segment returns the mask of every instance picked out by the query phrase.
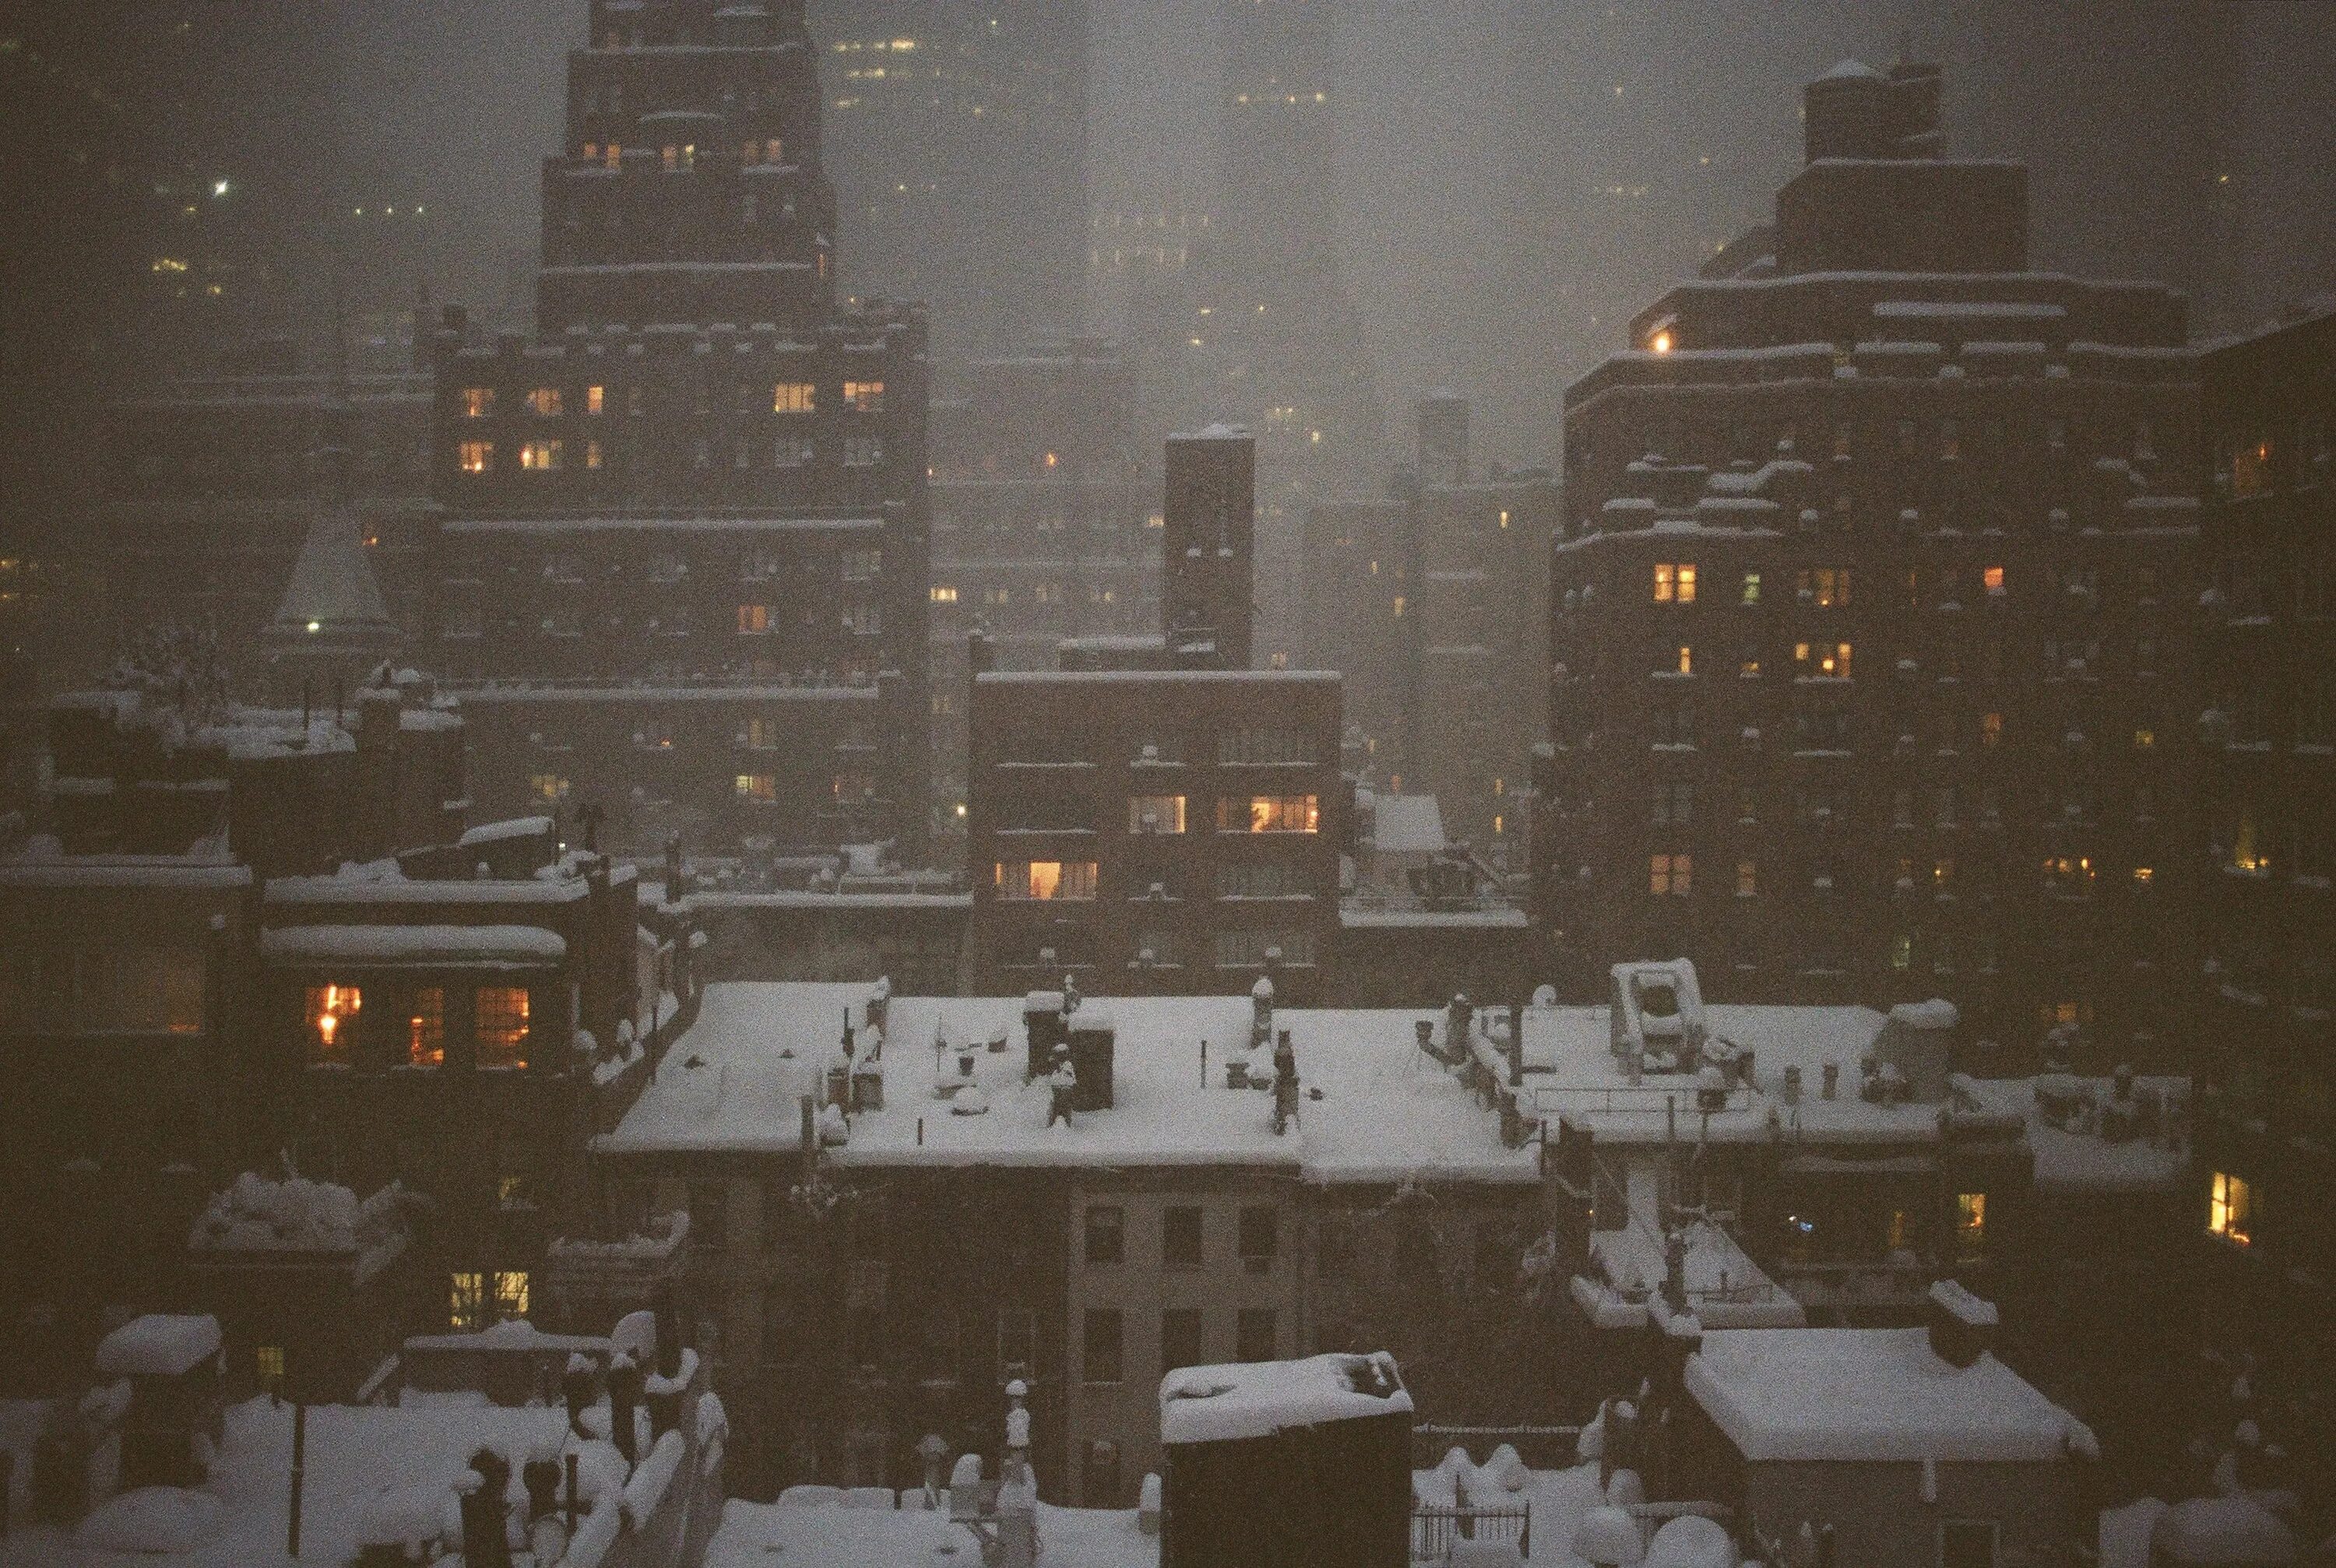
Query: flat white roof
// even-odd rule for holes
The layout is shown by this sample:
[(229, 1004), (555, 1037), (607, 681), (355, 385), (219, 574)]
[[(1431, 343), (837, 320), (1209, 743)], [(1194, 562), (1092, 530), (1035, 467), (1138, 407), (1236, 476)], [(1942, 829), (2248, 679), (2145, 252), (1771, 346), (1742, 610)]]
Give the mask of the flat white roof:
[[(1247, 997), (1093, 999), (1116, 1022), (1114, 1109), (1078, 1113), (1072, 1126), (1048, 1125), (1049, 1094), (1043, 1083), (1025, 1086), (1024, 998), (891, 998), (883, 1057), (885, 1109), (852, 1117), (849, 1144), (828, 1152), (842, 1165), (1271, 1165), (1323, 1182), (1396, 1181), (1409, 1176), (1523, 1183), (1539, 1180), (1536, 1149), (1504, 1147), (1498, 1122), (1454, 1075), (1417, 1049), (1415, 1021), (1440, 1016), (1427, 1011), (1276, 1009), (1275, 1028), (1290, 1030), (1301, 1084), (1324, 1097), (1301, 1099), (1297, 1125), (1281, 1137), (1270, 1130), (1271, 1094), (1224, 1086), (1228, 1052), (1247, 1047), (1252, 1005)], [(845, 1016), (862, 1026), (869, 985), (727, 981), (708, 986), (697, 1021), (670, 1050), (638, 1104), (597, 1146), (610, 1152), (711, 1150), (787, 1152), (799, 1148), (799, 1099), (838, 1051)], [(950, 1045), (976, 1044), (976, 1082), (989, 1109), (959, 1115), (935, 1085), (956, 1077), (956, 1050), (935, 1061), (936, 1032)], [(1007, 1039), (1001, 1054), (981, 1048), (997, 1030)], [(1206, 1086), (1202, 1080), (1202, 1042), (1208, 1042)]]
[(1932, 1351), (1926, 1329), (1739, 1329), (1708, 1332), (1686, 1368), (1686, 1388), (1747, 1460), (1756, 1462), (2052, 1462), (2093, 1447), (2092, 1435), (2078, 1420), (1990, 1354), (1960, 1369)]

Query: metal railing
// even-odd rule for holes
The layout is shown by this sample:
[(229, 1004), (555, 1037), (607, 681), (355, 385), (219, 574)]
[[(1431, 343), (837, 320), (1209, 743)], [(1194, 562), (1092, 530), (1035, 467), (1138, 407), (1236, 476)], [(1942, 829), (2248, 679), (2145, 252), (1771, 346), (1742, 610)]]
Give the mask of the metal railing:
[(1529, 1505), (1523, 1503), (1505, 1506), (1484, 1507), (1416, 1503), (1412, 1518), (1411, 1561), (1416, 1563), (1446, 1562), (1456, 1542), (1516, 1542), (1521, 1556), (1531, 1556), (1531, 1514)]

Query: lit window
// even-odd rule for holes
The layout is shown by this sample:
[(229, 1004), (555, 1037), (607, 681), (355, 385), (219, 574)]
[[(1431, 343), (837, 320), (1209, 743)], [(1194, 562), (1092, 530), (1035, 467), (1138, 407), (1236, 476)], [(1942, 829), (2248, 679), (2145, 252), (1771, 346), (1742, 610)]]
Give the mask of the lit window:
[(526, 1047), (530, 1032), (530, 999), (528, 989), (521, 987), (482, 987), (475, 995), (475, 1036), (478, 1066), (494, 1068), (521, 1068), (527, 1065)]
[(2133, 733), (2133, 745), (2137, 750), (2153, 749), (2155, 742), (2154, 729), (2146, 727), (2137, 727)]
[(1242, 799), (1221, 799), (1218, 804), (1218, 829), (1224, 832), (1261, 833), (1315, 833), (1319, 831), (1319, 797), (1309, 794), (1288, 796), (1258, 796)]
[(2154, 881), (2154, 868), (2145, 865), (2136, 865), (2133, 872), (2133, 881), (2136, 887), (2145, 888), (2150, 885)]
[(774, 137), (765, 139), (764, 150), (764, 161), (776, 163), (783, 161), (783, 142), (781, 138)]
[(586, 414), (596, 416), (602, 414), (605, 405), (605, 386), (592, 385), (586, 388)]
[(1404, 615), (1406, 605), (1406, 599), (1405, 596), (1394, 596), (1392, 602), (1392, 613), (1395, 618), (1399, 618)]
[(845, 406), (854, 411), (866, 413), (881, 411), (883, 405), (884, 384), (881, 381), (847, 381), (842, 384), (842, 399)]
[(939, 604), (953, 604), (959, 601), (959, 590), (955, 586), (935, 585), (930, 588), (930, 598), (931, 602)]
[(1648, 341), (1650, 351), (1658, 355), (1669, 355), (1675, 346), (1674, 334), (1667, 327), (1656, 331)]
[(494, 401), (493, 388), (465, 388), (462, 394), (465, 416), (472, 418), (485, 417), (492, 414)]
[(666, 145), (661, 151), (663, 168), (667, 171), (675, 171), (680, 167), (679, 159), (679, 149), (673, 145)]
[(312, 1063), (346, 1065), (352, 1060), (355, 1031), (350, 1022), (362, 1009), (362, 990), (353, 986), (328, 985), (307, 988), (305, 1009)]
[(556, 387), (537, 387), (529, 392), (526, 400), (529, 410), (540, 416), (557, 416), (563, 413), (563, 399), (561, 390)]
[(458, 461), (461, 472), (470, 474), (485, 473), (492, 465), (493, 443), (482, 441), (461, 442), (458, 450)]
[(2208, 1232), (2242, 1247), (2251, 1244), (2253, 1216), (2251, 1186), (2244, 1179), (2224, 1173), (2214, 1173), (2211, 1177)]
[(612, 142), (606, 147), (604, 154), (604, 166), (611, 171), (619, 170), (621, 167), (621, 148), (619, 144)]
[(1695, 601), (1697, 569), (1694, 563), (1657, 563), (1653, 569), (1653, 599), (1659, 603), (1691, 604)]
[(1961, 1193), (1956, 1195), (1953, 1233), (1957, 1262), (1974, 1263), (1983, 1261), (1986, 1253), (1988, 1195), (1984, 1193)]
[(1014, 901), (1035, 901), (1093, 900), (1096, 894), (1096, 862), (998, 862), (994, 868), (994, 884), (998, 899)]
[(1989, 566), (1982, 569), (1982, 587), (1990, 594), (2002, 593), (2005, 589), (2005, 571), (2001, 566)]
[(787, 382), (777, 384), (774, 388), (774, 412), (781, 414), (800, 414), (816, 412), (815, 385), (810, 383)]
[(1990, 712), (1982, 715), (1981, 721), (1981, 743), (1983, 748), (1994, 748), (2001, 743), (2004, 727), (2004, 716), (2000, 712)]
[(532, 774), (530, 778), (529, 792), (531, 796), (550, 803), (564, 801), (569, 793), (569, 782), (565, 776), (549, 773)]
[(1683, 675), (1692, 675), (1692, 648), (1682, 644), (1677, 650), (1677, 673)]
[(1847, 605), (1851, 599), (1851, 573), (1847, 568), (1817, 568), (1798, 572), (1797, 588), (1803, 600), (1818, 608), (1832, 608)]
[(1751, 897), (1757, 894), (1757, 868), (1755, 860), (1744, 859), (1737, 862), (1737, 892), (1739, 897)]
[(487, 1326), (485, 1320), (485, 1277), (477, 1271), (455, 1271), (450, 1277), (449, 1326), (455, 1331), (476, 1331)]
[(1650, 862), (1650, 891), (1654, 895), (1686, 896), (1691, 892), (1691, 855), (1685, 853), (1651, 855)]
[(776, 749), (782, 727), (778, 720), (767, 716), (756, 715), (749, 716), (746, 735), (746, 744), (750, 749)]
[(546, 472), (561, 469), (564, 460), (564, 443), (556, 440), (525, 442), (521, 450), (521, 465), (523, 471)]
[(1851, 674), (1852, 645), (1844, 641), (1832, 645), (1812, 645), (1805, 642), (1796, 644), (1796, 661), (1801, 675), (1827, 678), (1848, 679)]
[(1893, 939), (1890, 954), (1890, 965), (1894, 970), (1904, 971), (1912, 967), (1913, 944), (1912, 935), (1901, 934)]
[(735, 793), (739, 799), (764, 803), (775, 802), (776, 797), (775, 775), (768, 774), (737, 774), (735, 781)]
[(604, 465), (604, 453), (601, 443), (598, 439), (587, 441), (585, 450), (585, 465), (588, 470), (594, 471), (600, 470)]
[(530, 1309), (530, 1276), (525, 1271), (499, 1271), (492, 1275), (495, 1320), (502, 1321), (526, 1318)]
[(1498, 524), (1499, 528), (1505, 531), (1511, 527), (1511, 514), (1508, 510), (1503, 509), (1498, 511)]
[(1760, 602), (1761, 578), (1759, 572), (1748, 572), (1744, 574), (1742, 581), (1741, 602), (1747, 605), (1757, 604)]
[(737, 630), (740, 635), (764, 635), (770, 630), (770, 607), (763, 604), (744, 604), (737, 607)]
[(258, 1381), (260, 1387), (272, 1392), (280, 1387), (285, 1378), (286, 1358), (284, 1347), (272, 1345), (256, 1347), (255, 1368)]
[(1128, 831), (1132, 833), (1183, 834), (1186, 830), (1186, 797), (1183, 795), (1148, 795), (1131, 797), (1128, 803)]
[(436, 1067), (444, 1065), (443, 1016), (443, 990), (438, 988), (425, 988), (414, 991), (408, 1026), (408, 1064), (416, 1067)]

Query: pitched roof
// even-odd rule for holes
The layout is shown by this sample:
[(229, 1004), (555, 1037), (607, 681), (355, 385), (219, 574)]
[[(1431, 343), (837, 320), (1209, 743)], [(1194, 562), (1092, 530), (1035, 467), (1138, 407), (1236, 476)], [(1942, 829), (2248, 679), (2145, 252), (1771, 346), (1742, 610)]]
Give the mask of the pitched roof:
[(396, 631), (361, 541), (355, 519), (337, 509), (320, 511), (312, 522), (274, 620), (277, 632), (308, 631), (350, 634), (393, 634)]

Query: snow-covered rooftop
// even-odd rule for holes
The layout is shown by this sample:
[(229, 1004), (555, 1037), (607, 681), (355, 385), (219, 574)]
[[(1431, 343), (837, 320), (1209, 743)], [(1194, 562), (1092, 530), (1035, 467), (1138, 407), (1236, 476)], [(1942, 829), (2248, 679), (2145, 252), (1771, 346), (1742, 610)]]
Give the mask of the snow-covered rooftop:
[(1374, 799), (1373, 845), (1380, 852), (1440, 853), (1447, 846), (1438, 803), (1434, 794), (1380, 794)]
[(309, 925), (277, 928), (262, 932), (262, 953), (269, 961), (281, 964), (342, 963), (383, 966), (445, 965), (536, 966), (559, 963), (566, 958), (566, 941), (560, 934), (534, 927), (509, 925), (410, 925), (365, 923), (339, 925)]
[[(1273, 1026), (1290, 1032), (1301, 1084), (1323, 1096), (1301, 1100), (1296, 1126), (1280, 1137), (1270, 1129), (1271, 1095), (1224, 1086), (1227, 1056), (1248, 1047), (1252, 1007), (1248, 998), (1144, 998), (1087, 1002), (1115, 1020), (1114, 1108), (1077, 1114), (1073, 1125), (1047, 1125), (1048, 1090), (1025, 1082), (1024, 999), (892, 998), (881, 1056), (885, 1108), (852, 1117), (848, 1143), (828, 1152), (842, 1165), (1260, 1164), (1289, 1168), (1319, 1181), (1394, 1181), (1408, 1176), (1530, 1183), (1538, 1179), (1535, 1150), (1504, 1146), (1497, 1117), (1481, 1107), (1464, 1083), (1417, 1048), (1415, 1023), (1440, 1014), (1396, 1010), (1277, 1009)], [(601, 1148), (614, 1153), (681, 1149), (791, 1150), (800, 1145), (798, 1100), (837, 1053), (846, 1016), (863, 1026), (870, 987), (855, 984), (727, 981), (707, 987), (697, 1020), (667, 1053), (654, 1080)], [(958, 1081), (957, 1044), (980, 1045), (1002, 1032), (1007, 1049), (975, 1051), (975, 1084), (987, 1111), (967, 1115), (965, 1093), (944, 1093)], [(1208, 1085), (1202, 1086), (1202, 1043), (1207, 1042)], [(936, 1060), (937, 1034), (953, 1048)]]
[[(1939, 1106), (1920, 1102), (1874, 1103), (1859, 1097), (1859, 1065), (1881, 1035), (1884, 1016), (1867, 1007), (1717, 1004), (1701, 1008), (1708, 1035), (1753, 1053), (1753, 1087), (1730, 1089), (1727, 1108), (1709, 1116), (1708, 1135), (1717, 1142), (1767, 1137), (1772, 1106), (1783, 1130), (1829, 1140), (1936, 1141)], [(1524, 1105), (1532, 1114), (1565, 1118), (1593, 1130), (1601, 1143), (1660, 1141), (1677, 1126), (1704, 1136), (1706, 1124), (1697, 1107), (1698, 1073), (1644, 1072), (1634, 1085), (1612, 1049), (1611, 1009), (1605, 1006), (1528, 1008), (1523, 1014)], [(1786, 1067), (1798, 1066), (1803, 1089), (1797, 1106), (1783, 1103)], [(1822, 1098), (1824, 1067), (1830, 1063), (1839, 1069), (1836, 1098)]]
[(98, 1348), (94, 1365), (100, 1376), (108, 1378), (138, 1376), (177, 1377), (189, 1371), (201, 1362), (219, 1354), (221, 1343), (219, 1324), (215, 1317), (151, 1314), (135, 1319), (108, 1334)]
[(1170, 1372), (1161, 1382), (1161, 1441), (1170, 1445), (1257, 1438), (1286, 1429), (1391, 1414), (1410, 1414), (1414, 1407), (1389, 1356), (1380, 1355), (1328, 1354), (1296, 1360), (1183, 1368)]
[[(384, 1501), (427, 1495), (452, 1512), (451, 1485), (482, 1445), (512, 1458), (559, 1452), (567, 1429), (564, 1408), (470, 1407), (434, 1404), (410, 1407), (316, 1406), (307, 1407), (301, 1563), (347, 1563), (356, 1559), (364, 1520)], [(229, 1408), (217, 1461), (200, 1495), (217, 1498), (215, 1535), (182, 1552), (142, 1555), (86, 1552), (55, 1525), (23, 1524), (0, 1541), (0, 1568), (53, 1568), (59, 1563), (144, 1564), (149, 1568), (295, 1568), (285, 1548), (294, 1407), (261, 1398)], [(511, 1492), (524, 1497), (514, 1462)]]
[[(704, 1561), (704, 1568), (930, 1568), (935, 1564), (979, 1560), (973, 1540), (964, 1526), (951, 1524), (947, 1509), (880, 1508), (832, 1488), (793, 1487), (774, 1505), (730, 1499)], [(1046, 1563), (1066, 1568), (1156, 1568), (1160, 1539), (1139, 1531), (1134, 1512), (1060, 1508), (1039, 1503), (1036, 1520)]]
[(1744, 1456), (1753, 1462), (2050, 1462), (2093, 1448), (2093, 1438), (2080, 1422), (1989, 1353), (1960, 1369), (1934, 1353), (1925, 1329), (1727, 1329), (1707, 1333), (1686, 1368), (1686, 1388)]

